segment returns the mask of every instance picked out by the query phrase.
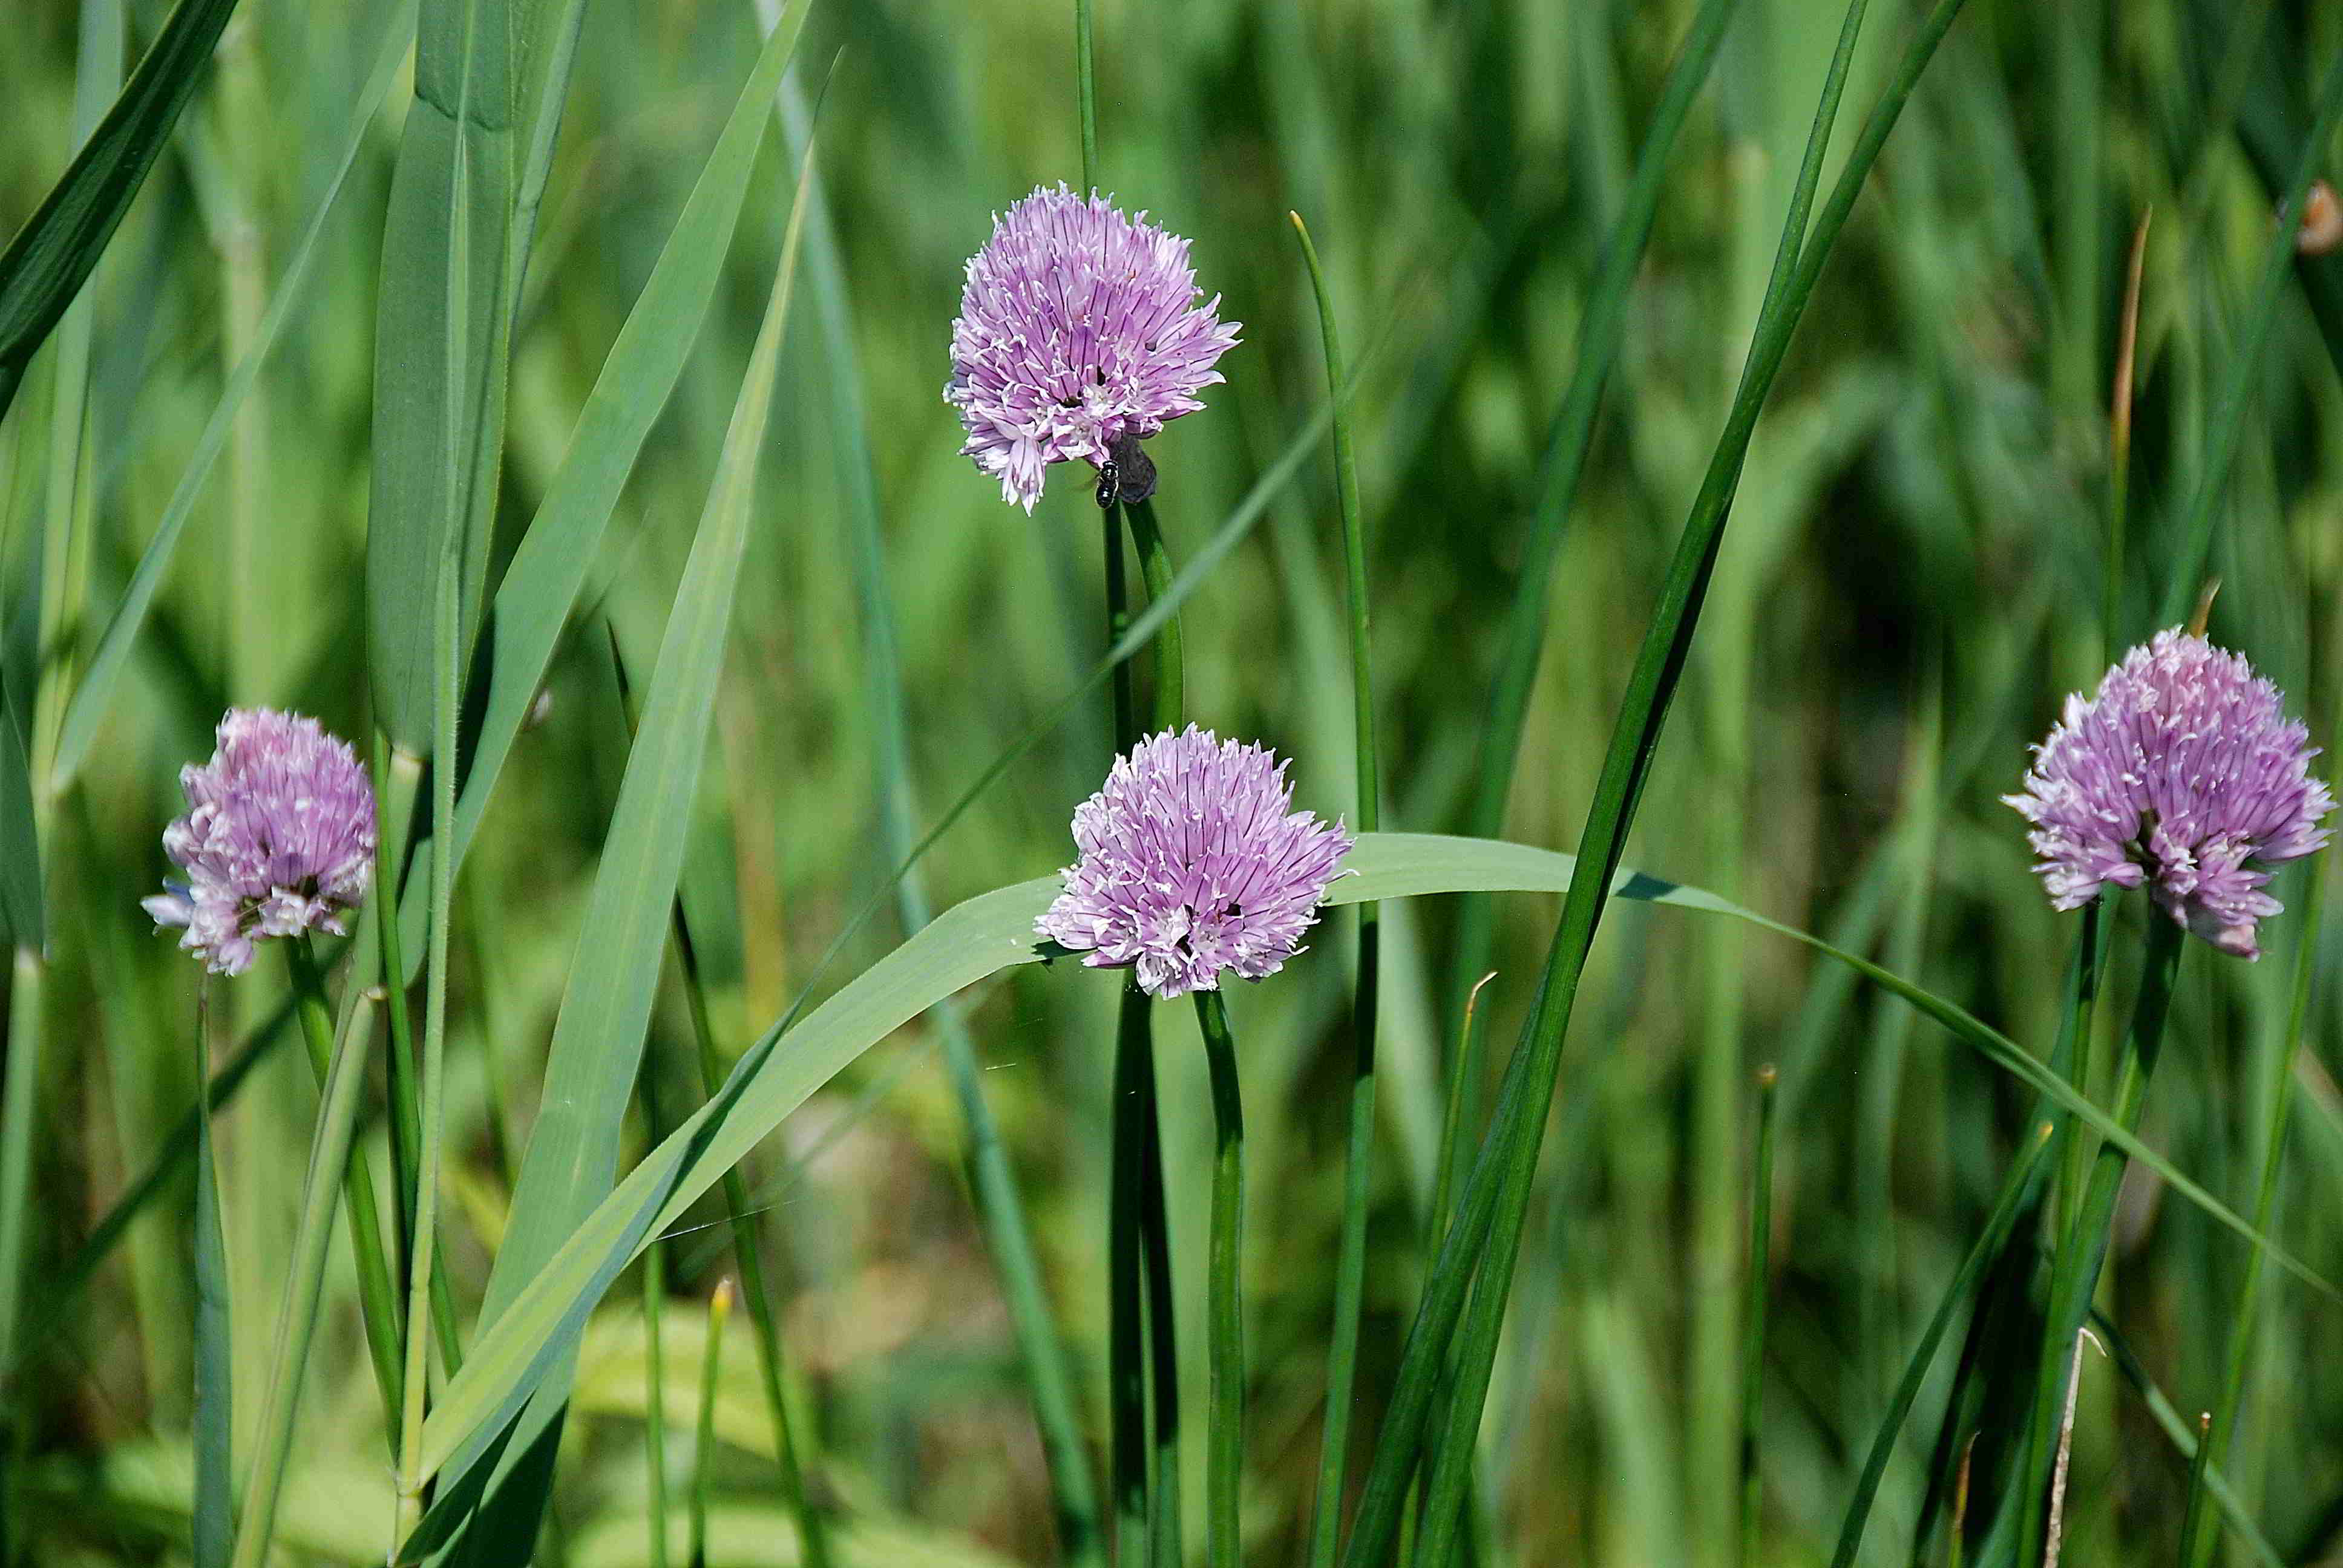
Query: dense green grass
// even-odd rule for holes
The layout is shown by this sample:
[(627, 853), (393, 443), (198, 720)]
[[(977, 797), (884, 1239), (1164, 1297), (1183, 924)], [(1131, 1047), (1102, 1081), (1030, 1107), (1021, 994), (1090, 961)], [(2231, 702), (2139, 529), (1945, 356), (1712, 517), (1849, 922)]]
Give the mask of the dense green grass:
[[(485, 1460), (429, 1404), (498, 1377), (508, 1312), (608, 1191), (800, 1002), (819, 1001), (937, 911), (1069, 859), (1071, 811), (1111, 751), (1087, 472), (1061, 471), (1031, 520), (960, 457), (940, 395), (963, 262), (991, 214), (1082, 166), (1071, 5), (588, 5), (555, 139), (530, 93), (559, 75), (563, 5), (478, 1), (508, 48), (467, 47), (452, 0), (421, 0), (454, 115), (416, 117), (415, 6), (242, 0), (85, 300), (51, 329), (0, 422), (0, 905), (20, 955), (8, 1041), (0, 1238), (21, 1237), (0, 1551), (11, 1563), (186, 1562), (198, 1491), (195, 970), (144, 918), (178, 769), (228, 702), (285, 706), (362, 741), (380, 724), (409, 754), (384, 773), (401, 836), (456, 842), (443, 942), (428, 941), (434, 850), (406, 886), (404, 1016), (359, 1003), (372, 919), (327, 980), (379, 1048), (357, 1110), (396, 1269), (436, 1125), (438, 1250), (468, 1382), (444, 1382), (444, 1350), (373, 1353), (337, 1219), (277, 1533), (287, 1561), (379, 1562), (393, 1537), (397, 1470)], [(2077, 916), (2053, 915), (1999, 801), (2065, 694), (2192, 598), (2202, 538), (2217, 639), (2239, 648), (2329, 740), (2343, 707), (2343, 263), (2271, 251), (2272, 215), (2296, 171), (2334, 175), (2332, 136), (2305, 150), (2343, 17), (2297, 5), (1969, 0), (1919, 82), (1817, 274), (1767, 393), (1624, 863), (1817, 933), (1982, 1020), (2031, 1054), (2071, 1052)], [(1357, 819), (1353, 597), (1325, 412), (1330, 343), (1288, 211), (1306, 218), (1343, 354), (1387, 829), (1572, 849), (1757, 330), (1842, 9), (1738, 0), (1711, 72), (1655, 168), (1642, 261), (1605, 268), (1692, 1), (1094, 8), (1099, 184), (1193, 240), (1200, 279), (1245, 327), (1226, 384), (1151, 444), (1172, 562), (1239, 520), (1180, 604), (1187, 716), (1292, 756), (1303, 805)], [(2082, 1171), (1976, 1044), (1811, 949), (1746, 923), (1629, 899), (1586, 958), (1450, 1563), (1710, 1564), (1741, 1558), (1744, 1412), (1755, 1408), (1756, 1563), (1822, 1563), (1947, 1287), (1963, 1282), (1863, 1533), (1862, 1563), (1944, 1562), (1952, 1473), (1977, 1432), (1969, 1562), (2016, 1550), (1998, 1479), (2023, 1459), (2050, 1216)], [(799, 1480), (840, 1564), (1050, 1563), (1110, 1535), (1113, 984), (1073, 965), (991, 976), (810, 1081), (809, 1098), (668, 1231), (655, 1320), (628, 1266), (585, 1322), (538, 1562), (682, 1562), (703, 1499), (710, 1564), (796, 1563)], [(2197, 1412), (2220, 1409), (2233, 1355), (2245, 1370), (2207, 1513), (2237, 1563), (2343, 1554), (2343, 940), (2291, 869), (2249, 965), (2184, 954), (2142, 1139), (2165, 1162), (2258, 1225), (2269, 1097), (2299, 1027), (2272, 1237), (2238, 1339), (2249, 1244), (2136, 1160), (2084, 1354), (2061, 1561), (2172, 1562), (2191, 1499)], [(1310, 1558), (1359, 1061), (1349, 907), (1311, 953), (1228, 1000), (1245, 1102), (1243, 1533), (1248, 1563)], [(1534, 1004), (1561, 882), (1383, 904), (1350, 1493), (1372, 1457), (1445, 1216)], [(209, 991), (215, 1068), (259, 1051), (214, 1123), (240, 1495), (279, 1323), (320, 1098), (281, 957)], [(13, 233), (166, 9), (142, 0), (33, 5), (0, 51), (0, 229)], [(1156, 1009), (1187, 1545), (1205, 1543), (1213, 1093), (1185, 1008)], [(1815, 220), (1926, 7), (1875, 0), (1850, 58)], [(2153, 206), (2127, 499), (2111, 508), (2108, 416), (2128, 237)], [(2088, 1098), (2112, 1104), (2116, 1045), (2141, 985), (2144, 905), (2111, 910)], [(1753, 1295), (1754, 1072), (1777, 1066), (1767, 1276)], [(491, 649), (450, 703), (443, 632), (486, 620)], [(418, 766), (450, 726), (475, 760), (445, 796)], [(1516, 761), (1492, 689), (1531, 669)], [(900, 881), (890, 879), (951, 805), (1022, 740)], [(399, 160), (430, 156), (447, 183), (397, 194)], [(1464, 996), (1484, 971), (1445, 1141)], [(22, 325), (0, 276), (0, 378)]]

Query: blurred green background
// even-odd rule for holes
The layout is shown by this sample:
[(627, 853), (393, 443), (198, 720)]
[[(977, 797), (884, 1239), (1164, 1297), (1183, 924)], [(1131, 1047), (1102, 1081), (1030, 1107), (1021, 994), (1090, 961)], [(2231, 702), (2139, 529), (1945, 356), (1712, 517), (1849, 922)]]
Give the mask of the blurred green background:
[[(2270, 0), (1975, 0), (1938, 53), (1838, 246), (1759, 431), (1687, 679), (1628, 859), (1875, 956), (2046, 1051), (2075, 919), (2051, 914), (2029, 870), (2019, 820), (1998, 799), (2066, 693), (2106, 660), (2099, 611), (2108, 386), (2127, 237), (2152, 206), (2141, 318), (2130, 565), (2119, 629), (2147, 630), (2313, 71), (2343, 46), (2343, 10)], [(1308, 422), (1325, 396), (1307, 278), (1284, 216), (1309, 218), (1363, 368), (1355, 399), (1371, 532), (1386, 828), (1453, 831), (1460, 823), (1546, 430), (1571, 366), (1599, 246), (1691, 5), (1679, 0), (1098, 0), (1101, 183), (1193, 241), (1199, 279), (1246, 324), (1206, 410), (1153, 444), (1175, 554), (1192, 552)], [(1068, 8), (1022, 0), (826, 0), (814, 10), (790, 94), (820, 107), (815, 246), (834, 236), (840, 295), (801, 280), (685, 885), (720, 1038), (737, 1050), (900, 940), (890, 908), (822, 965), (890, 864), (883, 798), (908, 789), (922, 825), (1088, 668), (1102, 641), (1095, 515), (1086, 473), (1061, 470), (1031, 519), (957, 455), (960, 432), (940, 398), (962, 261), (1035, 183), (1079, 178)], [(1490, 1563), (1703, 1561), (1739, 1401), (1701, 1326), (1732, 1321), (1747, 1194), (1748, 1072), (1782, 1069), (1782, 1148), (1760, 1454), (1766, 1562), (1824, 1558), (1905, 1356), (1980, 1223), (2019, 1139), (2025, 1099), (1938, 1030), (1802, 949), (1669, 910), (1614, 909), (1578, 1016), (1489, 1415), (1476, 1549)], [(354, 738), (364, 731), (362, 579), (376, 290), (403, 75), (364, 140), (314, 271), (215, 472), (114, 709), (58, 822), (57, 1024), (43, 1081), (34, 1301), (192, 1096), (193, 970), (136, 900), (159, 884), (177, 772), (227, 702), (298, 707)], [(894, 1564), (1054, 1561), (1047, 1480), (1011, 1333), (961, 1174), (960, 1125), (927, 1020), (910, 1026), (794, 1117), (749, 1165), (817, 1446), (815, 1486), (854, 1523), (853, 1561)], [(1570, 848), (1676, 529), (1733, 393), (1838, 9), (1811, 0), (1745, 0), (1674, 163), (1595, 449), (1572, 519), (1507, 836)], [(778, 255), (794, 174), (779, 128), (691, 367), (646, 450), (459, 890), (451, 1052), (450, 1261), (460, 1302), (487, 1271), (625, 751), (604, 621), (632, 668), (649, 668)], [(386, 7), (248, 0), (96, 282), (86, 484), (92, 605), (102, 617), (152, 532), (328, 180), (388, 15)], [(603, 0), (590, 7), (515, 346), (498, 558), (510, 551), (728, 108), (759, 37), (749, 0)], [(1232, 998), (1252, 1123), (1248, 1527), (1253, 1562), (1292, 1561), (1306, 1529), (1322, 1389), (1347, 1080), (1348, 916), (1329, 917), (1314, 953)], [(191, 1295), (184, 1176), (149, 1210), (9, 1396), (27, 1412), (12, 1472), (42, 1564), (167, 1562), (185, 1541)], [(2323, 740), (2342, 692), (2343, 275), (2309, 258), (2285, 296), (2215, 551), (2225, 585), (2211, 628), (2278, 678)], [(1198, 720), (1291, 754), (1301, 800), (1331, 816), (1350, 799), (1349, 673), (1331, 468), (1322, 451), (1186, 611), (1189, 705)], [(1112, 984), (1060, 965), (990, 983), (961, 1000), (1102, 1442), (1105, 1170)], [(1384, 1077), (1363, 1372), (1362, 1444), (1421, 1281), (1442, 1073), (1460, 999), (1443, 900), (1386, 907)], [(2194, 950), (2147, 1139), (2217, 1195), (2249, 1206), (2262, 1085), (2310, 932), (2278, 921), (2256, 966)], [(2343, 1553), (2343, 1310), (2276, 1276), (2265, 1292), (2237, 1483), (2287, 1562)], [(2120, 1214), (2108, 1301), (2132, 1351), (2175, 1408), (2212, 1405), (2245, 1249), (2136, 1179)], [(379, 1560), (387, 1491), (347, 1257), (330, 1277), (283, 1539), (287, 1562)], [(631, 1273), (590, 1332), (543, 1562), (642, 1563), (644, 1342)], [(317, 1094), (296, 1050), (266, 1059), (219, 1125), (242, 1386), (257, 1389)], [(2171, 1561), (2187, 1463), (2113, 1361), (2087, 1358), (2064, 1560)], [(926, 859), (938, 905), (1071, 859), (1071, 809), (1101, 779), (1109, 753), (1100, 702), (1080, 709), (990, 790)], [(2321, 936), (2278, 1234), (2328, 1277), (2343, 1276), (2342, 932)], [(14, 231), (65, 166), (78, 10), (19, 0), (0, 53), (0, 228)], [(26, 692), (35, 635), (52, 349), (0, 435), (7, 688)], [(745, 1338), (726, 1357), (712, 1563), (793, 1561)], [(1167, 1158), (1183, 1329), (1199, 1351), (1209, 1142), (1201, 1054), (1184, 1013), (1165, 1010)], [(728, 1266), (720, 1230), (681, 1237), (665, 1315), (669, 1452), (689, 1464), (702, 1302)], [(875, 719), (869, 597), (857, 587), (857, 487), (872, 482), (907, 707), (909, 765), (895, 769)], [(1926, 1486), (1949, 1346), (1889, 1474), (1865, 1561), (1902, 1561)], [(1489, 1039), (1508, 1045), (1526, 1009), (1558, 900), (1502, 905)], [(1845, 140), (1913, 19), (1884, 0), (1857, 54)], [(670, 1105), (689, 1104), (691, 1033), (678, 992), (655, 1020), (650, 1050)], [(226, 988), (230, 1025), (271, 1015), (281, 967)], [(2127, 1001), (2136, 942), (2120, 939), (2109, 995)]]

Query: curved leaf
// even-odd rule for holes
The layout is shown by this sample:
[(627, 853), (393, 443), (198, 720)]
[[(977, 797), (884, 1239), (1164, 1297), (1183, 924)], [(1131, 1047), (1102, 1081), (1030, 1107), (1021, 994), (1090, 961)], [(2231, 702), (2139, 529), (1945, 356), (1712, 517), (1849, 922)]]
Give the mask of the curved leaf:
[[(649, 1239), (679, 1221), (689, 1206), (796, 1109), (874, 1044), (946, 997), (992, 974), (1051, 956), (1036, 943), (1034, 923), (1061, 887), (1054, 875), (987, 892), (954, 907), (835, 993), (784, 1034), (770, 1030), (743, 1057), (718, 1094), (652, 1151), (542, 1266), (479, 1340), (424, 1428), (425, 1471), (434, 1471), (469, 1439), (501, 1431), (555, 1359), (548, 1348), (567, 1342), (612, 1281)], [(1613, 896), (1732, 916), (1806, 944), (1898, 994), (1994, 1062), (2092, 1125), (2195, 1203), (2328, 1296), (2337, 1290), (2265, 1237), (2000, 1034), (1956, 1006), (1856, 956), (1698, 889), (1622, 869), (1612, 880)], [(1566, 891), (1575, 857), (1503, 841), (1390, 832), (1361, 837), (1327, 899), (1331, 904), (1467, 891)]]

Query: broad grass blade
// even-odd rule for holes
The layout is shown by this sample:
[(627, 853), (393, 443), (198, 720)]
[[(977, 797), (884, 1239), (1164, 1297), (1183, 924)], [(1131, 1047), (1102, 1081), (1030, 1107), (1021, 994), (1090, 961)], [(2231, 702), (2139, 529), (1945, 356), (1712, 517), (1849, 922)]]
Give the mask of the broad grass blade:
[[(1053, 876), (996, 890), (955, 906), (833, 995), (786, 1032), (771, 1029), (743, 1057), (717, 1095), (653, 1150), (507, 1300), (425, 1426), (424, 1469), (435, 1472), (468, 1446), (502, 1432), (554, 1362), (547, 1349), (575, 1331), (620, 1269), (809, 1098), (877, 1042), (941, 1000), (999, 971), (1051, 956), (1034, 943), (1033, 923), (1060, 889)], [(1613, 896), (1730, 916), (1807, 944), (1904, 998), (1989, 1059), (2117, 1142), (2191, 1201), (2328, 1295), (2335, 1289), (2252, 1228), (2006, 1039), (1948, 1001), (1812, 936), (1704, 891), (1623, 868), (1612, 879)], [(1565, 890), (1576, 862), (1570, 855), (1505, 842), (1389, 832), (1360, 838), (1327, 901), (1335, 905), (1438, 893)]]
[[(488, 1280), (480, 1321), (492, 1332), (527, 1286), (608, 1193), (615, 1171), (621, 1122), (632, 1093), (660, 972), (694, 796), (703, 764), (741, 560), (754, 511), (756, 472), (768, 427), (804, 209), (801, 186), (767, 312), (735, 407), (710, 496), (671, 608), (561, 1003), (546, 1070), (541, 1107), (520, 1167), (506, 1233)], [(527, 1554), (542, 1505), (542, 1482), (566, 1397), (575, 1342), (560, 1329), (537, 1347), (548, 1375), (488, 1489), (496, 1540), (473, 1540), (474, 1552)], [(427, 1460), (427, 1474), (446, 1456)]]
[(404, 126), (387, 213), (377, 323), (372, 485), (366, 566), (368, 650), (377, 721), (401, 749), (418, 756), (430, 750), (435, 583), (441, 550), (450, 532), (463, 529), (462, 648), (468, 649), (478, 620), (503, 423), (504, 361), (509, 317), (506, 274), (513, 191), (513, 85), (506, 0), (423, 0), (418, 20), (415, 96)]
[(407, 50), (405, 33), (414, 13), (408, 0), (393, 0), (379, 13), (376, 63), (346, 129), (334, 171), (292, 249), (253, 347), (235, 367), (155, 531), (104, 630), (96, 653), (66, 710), (54, 769), (59, 788), (74, 777), (96, 738), (116, 685), (209, 475), (287, 320), (301, 298), (319, 238)]
[(138, 191), (210, 58), (215, 43), (235, 8), (236, 0), (181, 0), (107, 114), (39, 207), (0, 257), (0, 416), (4, 416), (27, 364), (85, 282)]
[[(715, 292), (750, 184), (765, 116), (802, 29), (809, 0), (797, 0), (762, 49), (668, 241), (608, 357), (536, 515), (498, 585), (490, 628), (492, 678), (457, 807), (456, 859), (460, 865), (525, 719), (642, 445), (682, 373)], [(402, 949), (410, 972), (421, 965), (427, 889), (417, 879), (402, 907)]]

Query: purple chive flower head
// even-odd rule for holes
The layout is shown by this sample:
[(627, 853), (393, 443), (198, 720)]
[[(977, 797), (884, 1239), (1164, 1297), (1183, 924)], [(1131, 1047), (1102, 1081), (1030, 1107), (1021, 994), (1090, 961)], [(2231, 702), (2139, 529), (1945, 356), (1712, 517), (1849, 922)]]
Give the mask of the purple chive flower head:
[(1142, 990), (1163, 999), (1217, 987), (1223, 969), (1254, 980), (1275, 972), (1294, 954), (1353, 838), (1341, 824), (1322, 824), (1309, 811), (1292, 811), (1284, 765), (1268, 749), (1217, 738), (1191, 725), (1182, 734), (1164, 731), (1143, 740), (1113, 765), (1104, 787), (1077, 809), (1071, 829), (1081, 858), (1063, 872), (1064, 890), (1036, 924), (1039, 931), (1096, 967), (1133, 967)]
[(1201, 306), (1186, 240), (1119, 211), (1102, 196), (1079, 197), (1063, 185), (1040, 188), (997, 217), (991, 238), (968, 263), (960, 312), (953, 326), (951, 376), (943, 393), (969, 432), (961, 452), (1001, 483), (1004, 499), (1033, 511), (1049, 465), (1080, 458), (1102, 467), (1119, 447), (1136, 460), (1135, 441), (1157, 434), (1168, 420), (1202, 408), (1195, 393), (1223, 379), (1213, 365), (1237, 339), (1240, 324), (1218, 320), (1219, 296)]
[(2072, 910), (2091, 901), (2105, 885), (2147, 889), (2175, 922), (2226, 953), (2257, 959), (2256, 922), (2283, 907), (2262, 890), (2272, 874), (2262, 867), (2310, 854), (2327, 844), (2330, 829), (2318, 824), (2335, 805), (2328, 786), (2308, 773), (2312, 749), (2304, 724), (2285, 718), (2281, 693), (2242, 658), (2180, 630), (2164, 630), (2110, 669), (2094, 696), (2070, 695), (2061, 721), (2036, 752), (2020, 793), (2003, 798), (2034, 825), (2028, 837), (2055, 909)]
[(374, 799), (368, 779), (349, 745), (330, 736), (312, 719), (267, 709), (230, 709), (216, 728), (217, 750), (206, 765), (183, 767), (180, 780), (191, 809), (164, 830), (165, 851), (185, 876), (142, 903), (159, 927), (185, 928), (179, 946), (200, 956), (212, 972), (236, 975), (250, 965), (256, 940), (318, 930), (341, 934), (341, 913), (363, 900), (369, 885), (376, 839)]

